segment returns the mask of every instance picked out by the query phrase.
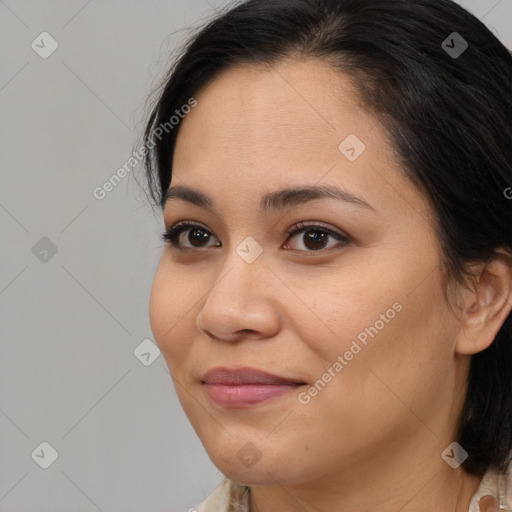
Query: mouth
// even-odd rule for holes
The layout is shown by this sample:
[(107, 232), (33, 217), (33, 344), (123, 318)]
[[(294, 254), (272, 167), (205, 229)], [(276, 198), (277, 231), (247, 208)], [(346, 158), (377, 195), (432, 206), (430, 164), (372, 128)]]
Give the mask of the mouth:
[(202, 380), (206, 393), (213, 402), (224, 408), (243, 408), (250, 407), (287, 394), (307, 384), (299, 379), (276, 375), (256, 369), (247, 367), (235, 369), (218, 367), (210, 370), (203, 376)]

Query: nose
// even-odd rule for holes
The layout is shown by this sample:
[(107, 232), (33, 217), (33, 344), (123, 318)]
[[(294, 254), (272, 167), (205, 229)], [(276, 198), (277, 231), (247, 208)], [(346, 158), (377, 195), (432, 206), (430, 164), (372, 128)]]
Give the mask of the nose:
[(262, 338), (272, 338), (279, 330), (281, 321), (278, 308), (278, 287), (283, 285), (275, 277), (267, 266), (262, 255), (251, 263), (247, 263), (235, 252), (227, 261), (219, 278), (210, 285), (204, 302), (196, 318), (197, 329), (212, 339), (219, 341), (235, 342), (243, 338), (257, 339)]

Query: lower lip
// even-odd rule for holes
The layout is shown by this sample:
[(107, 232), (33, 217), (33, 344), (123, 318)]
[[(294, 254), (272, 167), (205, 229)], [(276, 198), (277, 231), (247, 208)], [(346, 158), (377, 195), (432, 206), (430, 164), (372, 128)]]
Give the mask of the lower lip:
[(300, 384), (286, 384), (278, 385), (256, 384), (235, 385), (209, 384), (205, 384), (205, 388), (207, 393), (211, 400), (222, 407), (229, 408), (244, 408), (252, 406), (293, 391), (300, 387)]

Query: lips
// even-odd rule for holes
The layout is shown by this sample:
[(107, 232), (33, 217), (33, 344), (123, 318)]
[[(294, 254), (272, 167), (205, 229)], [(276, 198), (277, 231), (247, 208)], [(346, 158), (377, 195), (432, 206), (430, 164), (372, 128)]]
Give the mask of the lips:
[(243, 368), (233, 369), (217, 367), (210, 370), (203, 376), (202, 380), (207, 394), (214, 403), (223, 408), (244, 408), (251, 407), (271, 399), (290, 393), (306, 383), (297, 379), (272, 374), (252, 368)]
[(232, 369), (221, 367), (217, 367), (206, 372), (202, 379), (203, 383), (210, 384), (235, 385), (259, 384), (266, 385), (293, 385), (306, 384), (302, 381), (294, 378), (280, 376), (252, 368), (246, 367), (236, 369)]

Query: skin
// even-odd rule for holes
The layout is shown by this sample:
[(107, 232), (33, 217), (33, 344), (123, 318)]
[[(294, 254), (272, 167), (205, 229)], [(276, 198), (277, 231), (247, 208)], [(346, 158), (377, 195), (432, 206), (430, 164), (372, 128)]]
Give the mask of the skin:
[(479, 507), (481, 512), (499, 512), (499, 503), (497, 499), (491, 496), (486, 496), (482, 498), (481, 498), (479, 502)]
[[(439, 251), (434, 231), (432, 210), (423, 194), (405, 178), (381, 123), (361, 105), (356, 90), (348, 78), (321, 61), (296, 61), (289, 59), (272, 66), (243, 65), (223, 72), (196, 96), (198, 104), (181, 124), (174, 157), (171, 187), (184, 184), (210, 195), (217, 208), (216, 212), (179, 200), (168, 201), (163, 215), (166, 228), (186, 219), (201, 224), (210, 237), (194, 249), (187, 231), (179, 236), (180, 243), (193, 249), (183, 252), (167, 243), (153, 281), (150, 304), (151, 327), (171, 373), (181, 405), (214, 464), (235, 482), (251, 487), (251, 511), (342, 510), (382, 512), (466, 511), (481, 479), (449, 466), (440, 455), (454, 441), (465, 392), (470, 356), (488, 347), (512, 307), (511, 262), (498, 258), (485, 265), (475, 265), (477, 277), (474, 290), (459, 289), (457, 316), (443, 299)], [(308, 404), (299, 403), (298, 390), (247, 409), (224, 409), (212, 403), (200, 379), (209, 368), (249, 366), (314, 384), (361, 333), (397, 302), (403, 307)], [(339, 186), (372, 205), (372, 210), (334, 199), (321, 199), (269, 213), (259, 212), (260, 196), (276, 189), (318, 184)], [(289, 237), (285, 231), (299, 222), (319, 223), (349, 237), (350, 243), (342, 245), (332, 236), (315, 252), (303, 232)], [(355, 134), (367, 147), (355, 161), (349, 161), (337, 147), (350, 134)], [(250, 235), (264, 250), (250, 265), (235, 250)], [(236, 453), (249, 442), (255, 446), (261, 459), (248, 468)]]

